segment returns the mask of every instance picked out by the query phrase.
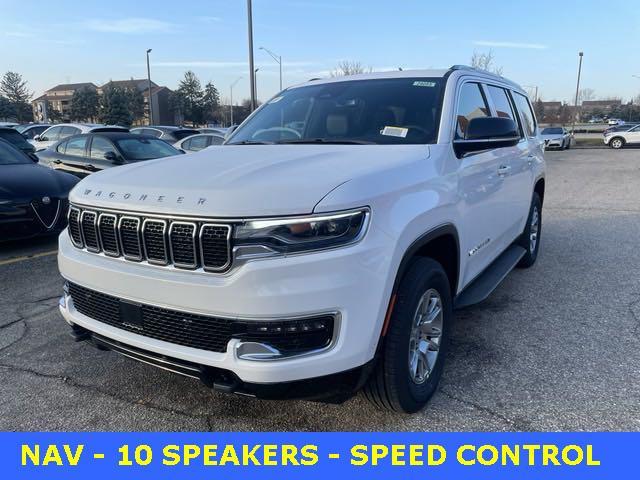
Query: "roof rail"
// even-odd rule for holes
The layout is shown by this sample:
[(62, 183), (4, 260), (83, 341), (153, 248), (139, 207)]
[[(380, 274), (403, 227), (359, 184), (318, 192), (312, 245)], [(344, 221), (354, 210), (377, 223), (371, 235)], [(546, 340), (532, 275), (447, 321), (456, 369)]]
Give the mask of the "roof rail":
[(484, 71), (475, 67), (467, 66), (469, 65), (455, 64), (457, 65), (452, 65), (449, 69), (453, 71), (458, 70), (465, 70), (480, 71)]

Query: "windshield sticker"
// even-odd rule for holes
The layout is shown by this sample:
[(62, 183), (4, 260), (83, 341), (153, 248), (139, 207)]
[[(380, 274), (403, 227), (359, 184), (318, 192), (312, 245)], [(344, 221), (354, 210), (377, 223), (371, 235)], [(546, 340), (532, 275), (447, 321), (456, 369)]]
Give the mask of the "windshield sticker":
[(268, 103), (271, 104), (276, 103), (281, 100), (282, 100), (283, 96), (279, 96), (274, 98)]
[(380, 131), (381, 135), (397, 137), (405, 138), (406, 137), (408, 133), (408, 129), (406, 128), (391, 126), (386, 126)]
[(435, 87), (436, 85), (436, 83), (435, 82), (425, 81), (414, 81), (413, 84), (413, 86), (425, 87)]

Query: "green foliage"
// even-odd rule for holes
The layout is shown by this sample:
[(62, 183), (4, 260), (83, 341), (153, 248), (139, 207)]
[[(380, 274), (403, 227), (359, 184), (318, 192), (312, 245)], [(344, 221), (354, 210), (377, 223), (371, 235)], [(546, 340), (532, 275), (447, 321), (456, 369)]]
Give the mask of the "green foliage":
[[(25, 122), (33, 120), (33, 114), (30, 102), (32, 95), (27, 86), (27, 81), (23, 80), (19, 73), (7, 71), (0, 82), (0, 96), (5, 97), (13, 111), (11, 112), (18, 122)], [(5, 108), (7, 108), (5, 101)]]
[[(99, 112), (99, 97), (95, 89), (89, 88), (82, 88), (74, 92), (71, 101), (70, 116), (71, 120), (82, 122), (84, 121), (93, 122), (98, 118)], [(49, 114), (53, 111), (49, 110)]]
[(205, 86), (202, 98), (202, 103), (204, 120), (208, 122), (217, 122), (222, 115), (220, 111), (220, 97), (217, 89), (212, 82), (208, 82)]
[(129, 94), (126, 89), (116, 86), (111, 86), (104, 89), (100, 103), (100, 121), (105, 124), (110, 125), (130, 126), (133, 121), (133, 115), (129, 107), (129, 103), (130, 99)]
[(133, 121), (139, 120), (144, 118), (145, 112), (145, 106), (144, 97), (142, 93), (136, 88), (127, 88), (125, 92), (130, 112), (132, 116)]

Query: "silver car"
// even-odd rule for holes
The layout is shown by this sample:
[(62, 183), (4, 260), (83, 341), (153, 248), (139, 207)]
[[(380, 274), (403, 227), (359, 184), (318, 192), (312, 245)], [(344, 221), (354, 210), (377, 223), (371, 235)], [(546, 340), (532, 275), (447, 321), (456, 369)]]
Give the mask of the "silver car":
[(614, 149), (621, 149), (627, 145), (640, 144), (640, 125), (636, 125), (626, 131), (614, 131), (606, 132), (604, 138), (604, 143)]
[(545, 149), (569, 149), (571, 146), (571, 133), (562, 127), (546, 127), (541, 132), (541, 136), (544, 141)]

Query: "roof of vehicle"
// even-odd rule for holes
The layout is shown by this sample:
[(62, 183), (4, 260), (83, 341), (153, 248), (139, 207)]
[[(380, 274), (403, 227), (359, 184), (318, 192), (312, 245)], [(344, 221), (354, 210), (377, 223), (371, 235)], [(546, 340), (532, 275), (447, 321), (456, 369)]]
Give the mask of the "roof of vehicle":
[(484, 77), (489, 80), (497, 81), (508, 84), (517, 89), (522, 90), (518, 84), (501, 76), (488, 71), (464, 65), (455, 65), (448, 69), (431, 69), (399, 70), (376, 72), (334, 77), (318, 79), (313, 79), (305, 83), (294, 86), (290, 88), (295, 88), (312, 84), (320, 84), (362, 80), (386, 79), (401, 78), (436, 78), (443, 77), (451, 72), (458, 71), (465, 73), (467, 72), (476, 76)]
[(186, 130), (190, 130), (197, 131), (197, 129), (192, 128), (188, 127), (170, 126), (150, 125), (148, 126), (141, 126), (134, 128), (135, 130), (142, 129), (146, 128), (159, 130), (167, 132), (172, 132)]
[(106, 132), (91, 132), (80, 134), (78, 134), (72, 137), (78, 137), (87, 136), (91, 135), (104, 137), (114, 141), (128, 138), (135, 139), (159, 140), (155, 137), (150, 135), (140, 135), (132, 134), (126, 131), (108, 131)]

